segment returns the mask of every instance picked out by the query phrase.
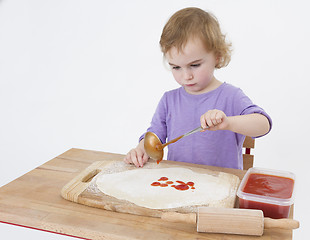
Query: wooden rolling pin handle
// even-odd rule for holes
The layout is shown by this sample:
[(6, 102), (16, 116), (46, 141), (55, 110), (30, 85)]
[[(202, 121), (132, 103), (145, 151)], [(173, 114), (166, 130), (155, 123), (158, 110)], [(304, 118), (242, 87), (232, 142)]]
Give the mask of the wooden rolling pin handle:
[(279, 219), (274, 219), (265, 217), (264, 220), (264, 228), (275, 228), (288, 229), (290, 230), (299, 228), (299, 221), (292, 219), (285, 219), (287, 218)]
[(196, 224), (197, 222), (197, 217), (196, 213), (188, 213), (186, 214), (174, 212), (163, 212), (161, 216), (161, 219), (165, 221), (174, 222), (179, 222), (191, 224)]

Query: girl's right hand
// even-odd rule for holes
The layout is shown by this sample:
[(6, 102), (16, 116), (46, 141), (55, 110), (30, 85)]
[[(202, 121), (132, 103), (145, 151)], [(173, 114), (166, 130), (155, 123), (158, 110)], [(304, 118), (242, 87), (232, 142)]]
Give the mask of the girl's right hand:
[(129, 164), (133, 164), (137, 167), (143, 167), (144, 164), (148, 161), (149, 157), (146, 152), (144, 148), (144, 139), (140, 141), (140, 142), (136, 148), (130, 150), (127, 154), (124, 159), (124, 163), (125, 162)]

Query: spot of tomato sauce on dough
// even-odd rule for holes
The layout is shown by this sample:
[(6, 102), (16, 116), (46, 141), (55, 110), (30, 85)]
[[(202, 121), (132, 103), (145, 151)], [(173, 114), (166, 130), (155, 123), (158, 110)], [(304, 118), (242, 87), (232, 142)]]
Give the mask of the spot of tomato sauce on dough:
[(160, 186), (162, 184), (158, 182), (154, 182), (150, 185), (153, 186)]
[(189, 186), (185, 184), (179, 184), (181, 185), (177, 185), (176, 184), (175, 189), (185, 191), (183, 190), (188, 190), (189, 188)]
[[(167, 187), (169, 185), (177, 190), (182, 191), (184, 191), (190, 189), (194, 190), (195, 189), (194, 184), (195, 186), (194, 182), (190, 182), (192, 181), (186, 183), (183, 181), (179, 181), (181, 180), (174, 181), (178, 184), (172, 184), (175, 183), (167, 178), (169, 177), (160, 177), (162, 178), (158, 179), (158, 182), (154, 182), (150, 185), (153, 186)], [(162, 182), (166, 181), (165, 183)], [(161, 182), (159, 182), (160, 180)]]

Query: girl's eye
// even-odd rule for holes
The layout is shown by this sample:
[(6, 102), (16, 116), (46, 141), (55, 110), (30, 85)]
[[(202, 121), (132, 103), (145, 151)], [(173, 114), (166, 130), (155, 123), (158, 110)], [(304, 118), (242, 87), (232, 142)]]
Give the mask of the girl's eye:
[(178, 66), (173, 66), (172, 69), (177, 70), (181, 68)]
[(198, 67), (202, 64), (192, 64), (191, 67)]

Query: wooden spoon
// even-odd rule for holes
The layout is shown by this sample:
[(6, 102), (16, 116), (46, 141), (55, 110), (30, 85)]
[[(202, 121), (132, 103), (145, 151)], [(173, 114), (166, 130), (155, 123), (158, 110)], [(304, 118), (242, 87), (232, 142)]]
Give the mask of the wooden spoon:
[(144, 142), (144, 146), (145, 150), (149, 157), (155, 160), (157, 160), (157, 165), (163, 158), (164, 153), (163, 148), (172, 143), (174, 143), (182, 138), (190, 135), (199, 131), (203, 130), (202, 127), (198, 127), (164, 144), (162, 144), (160, 140), (156, 134), (152, 132), (147, 132), (145, 135)]

